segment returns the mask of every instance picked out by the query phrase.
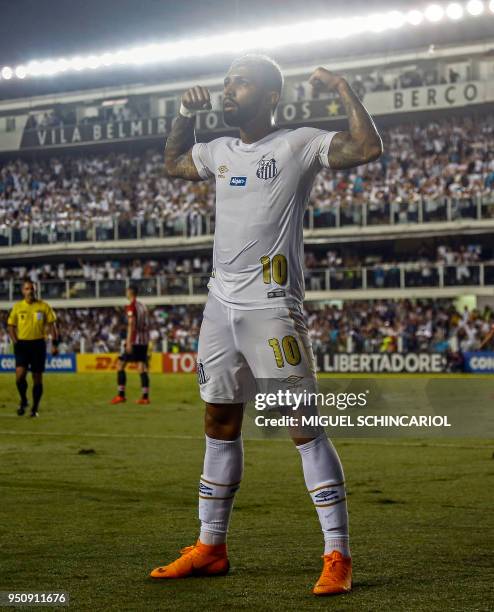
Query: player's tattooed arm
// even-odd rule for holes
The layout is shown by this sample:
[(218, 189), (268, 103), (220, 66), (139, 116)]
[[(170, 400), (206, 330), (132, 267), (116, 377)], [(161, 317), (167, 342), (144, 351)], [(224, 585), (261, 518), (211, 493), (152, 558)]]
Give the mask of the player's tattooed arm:
[(202, 180), (199, 174), (192, 158), (192, 147), (195, 141), (194, 129), (195, 119), (186, 117), (179, 115), (175, 120), (172, 128), (166, 142), (164, 158), (165, 160), (165, 168), (169, 176), (196, 181)]
[(207, 108), (211, 108), (210, 97), (209, 91), (205, 87), (196, 86), (186, 91), (182, 97), (182, 104), (190, 113), (194, 113), (192, 117), (187, 117), (181, 114), (176, 118), (166, 142), (164, 158), (165, 162), (165, 168), (169, 176), (196, 181), (203, 180), (198, 172), (192, 157), (192, 147), (195, 142), (195, 135), (194, 131), (195, 119), (195, 112)]
[(353, 90), (344, 78), (334, 74), (323, 68), (318, 68), (313, 74), (309, 81), (316, 91), (328, 91), (332, 89), (337, 91), (347, 114), (350, 130), (337, 133), (332, 140), (329, 151), (329, 163), (331, 168), (340, 169), (350, 168), (373, 161), (379, 157), (383, 151), (382, 140), (371, 117)]

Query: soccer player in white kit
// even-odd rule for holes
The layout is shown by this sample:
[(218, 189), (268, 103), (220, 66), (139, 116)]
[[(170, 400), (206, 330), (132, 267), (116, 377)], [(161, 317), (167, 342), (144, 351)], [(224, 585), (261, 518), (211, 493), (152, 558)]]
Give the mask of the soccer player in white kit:
[[(277, 129), (272, 116), (280, 98), (284, 79), (278, 65), (266, 56), (247, 55), (235, 61), (225, 77), (223, 107), (225, 124), (240, 128), (240, 137), (221, 137), (210, 142), (194, 144), (195, 112), (210, 107), (209, 91), (198, 85), (184, 93), (180, 112), (167, 139), (164, 164), (170, 176), (196, 181), (214, 178), (216, 183), (216, 222), (212, 273), (199, 341), (198, 376), (201, 397), (206, 403), (206, 452), (199, 487), (200, 536), (195, 545), (187, 547), (176, 561), (151, 571), (152, 578), (183, 578), (194, 575), (216, 575), (228, 573), (226, 537), (235, 494), (241, 483), (243, 468), (242, 419), (245, 405), (265, 381), (296, 380), (305, 390), (316, 391), (315, 363), (302, 310), (304, 294), (303, 259), (303, 216), (315, 176), (321, 168), (345, 169), (375, 160), (382, 154), (382, 141), (370, 116), (345, 79), (319, 67), (310, 78), (311, 85), (319, 91), (337, 90), (348, 117), (349, 131), (329, 132), (313, 128)], [(290, 433), (301, 456), (305, 481), (319, 517), (325, 541), (323, 571), (313, 591), (316, 596), (350, 592), (352, 578), (343, 469), (335, 449), (322, 429), (308, 437), (294, 428)]]

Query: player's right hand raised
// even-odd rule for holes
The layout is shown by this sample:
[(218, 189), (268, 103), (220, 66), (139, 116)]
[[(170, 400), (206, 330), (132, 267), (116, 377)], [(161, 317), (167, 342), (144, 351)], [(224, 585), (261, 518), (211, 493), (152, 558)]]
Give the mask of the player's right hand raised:
[(211, 110), (212, 107), (210, 98), (210, 94), (207, 88), (200, 86), (196, 86), (187, 90), (182, 96), (181, 100), (184, 106), (190, 111)]

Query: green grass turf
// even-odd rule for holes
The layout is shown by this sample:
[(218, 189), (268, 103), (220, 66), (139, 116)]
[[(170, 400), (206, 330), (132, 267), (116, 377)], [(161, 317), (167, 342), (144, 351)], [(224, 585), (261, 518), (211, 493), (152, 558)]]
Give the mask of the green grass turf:
[[(173, 559), (181, 547), (192, 543), (197, 535), (197, 484), (203, 456), (202, 411), (193, 375), (152, 376), (153, 405), (108, 406), (107, 402), (114, 392), (114, 375), (59, 375), (47, 375), (40, 419), (14, 416), (17, 399), (12, 375), (0, 375), (0, 590), (65, 590), (70, 593), (72, 610), (215, 610), (226, 606), (244, 610), (459, 610), (492, 610), (492, 480), (494, 463), (489, 440), (340, 439), (335, 442), (344, 463), (348, 485), (355, 587), (352, 594), (329, 599), (312, 597), (310, 590), (321, 569), (322, 540), (316, 515), (304, 485), (297, 453), (288, 440), (245, 440), (245, 477), (236, 501), (229, 540), (232, 570), (228, 577), (155, 582), (146, 577), (151, 568)], [(129, 373), (129, 394), (132, 399), (138, 392), (138, 377)], [(79, 454), (80, 449), (93, 449), (95, 454)]]

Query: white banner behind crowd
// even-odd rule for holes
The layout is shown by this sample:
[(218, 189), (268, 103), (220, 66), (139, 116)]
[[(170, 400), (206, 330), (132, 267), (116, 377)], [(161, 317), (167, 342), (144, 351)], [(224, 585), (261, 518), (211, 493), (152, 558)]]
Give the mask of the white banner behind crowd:
[[(93, 122), (86, 124), (56, 126), (33, 129), (26, 129), (28, 114), (15, 116), (15, 128), (0, 134), (0, 151), (10, 151), (22, 149), (39, 149), (53, 147), (66, 147), (84, 144), (136, 140), (147, 138), (165, 137), (171, 127), (173, 116), (159, 117), (150, 117), (126, 121)], [(422, 111), (464, 107), (476, 104), (485, 104), (494, 101), (494, 80), (483, 80), (374, 92), (365, 95), (364, 102), (370, 113), (375, 116)], [(334, 119), (341, 119), (345, 113), (337, 95), (331, 98), (280, 104), (277, 110), (277, 120), (280, 126), (288, 127), (313, 122), (327, 122)], [(196, 128), (198, 132), (220, 132), (229, 129), (223, 122), (222, 112), (216, 109), (209, 112), (199, 113), (196, 119)]]

